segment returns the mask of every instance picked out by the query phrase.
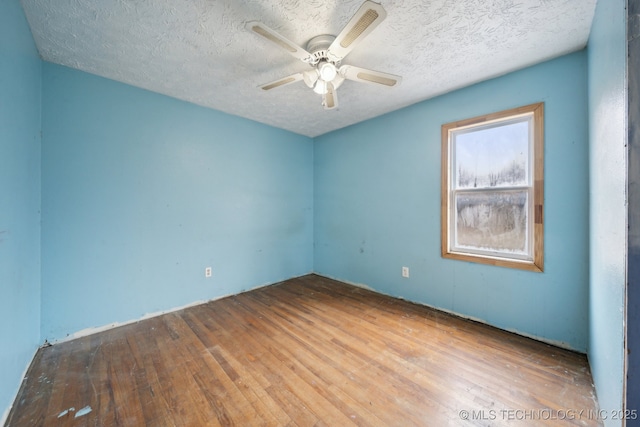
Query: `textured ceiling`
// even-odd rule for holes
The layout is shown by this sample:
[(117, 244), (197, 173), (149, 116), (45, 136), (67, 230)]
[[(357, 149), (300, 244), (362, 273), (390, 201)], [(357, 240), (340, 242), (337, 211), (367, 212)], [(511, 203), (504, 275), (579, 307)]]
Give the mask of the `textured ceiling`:
[(368, 119), (449, 91), (583, 48), (587, 43), (596, 0), (381, 0), (388, 17), (344, 59), (343, 63), (403, 76), (402, 84), (392, 88), (347, 81), (338, 89), (339, 109), (327, 111), (321, 107), (321, 97), (300, 82), (266, 92), (259, 89), (260, 85), (310, 68), (268, 41), (244, 29), (247, 21), (258, 20), (304, 48), (308, 39), (321, 34), (338, 34), (361, 4), (360, 0), (21, 0), (38, 48), (43, 59), (312, 137)]

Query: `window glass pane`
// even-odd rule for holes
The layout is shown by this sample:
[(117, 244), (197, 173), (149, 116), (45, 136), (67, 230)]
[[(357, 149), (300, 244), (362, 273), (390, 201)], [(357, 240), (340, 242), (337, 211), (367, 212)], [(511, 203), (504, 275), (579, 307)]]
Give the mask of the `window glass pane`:
[(529, 119), (521, 119), (516, 122), (483, 128), (474, 128), (469, 131), (454, 132), (455, 185), (458, 188), (478, 188), (528, 185), (529, 131)]
[(460, 248), (513, 254), (528, 255), (529, 251), (527, 237), (528, 191), (491, 191), (475, 193), (464, 193), (455, 195), (456, 215), (455, 228), (455, 247)]

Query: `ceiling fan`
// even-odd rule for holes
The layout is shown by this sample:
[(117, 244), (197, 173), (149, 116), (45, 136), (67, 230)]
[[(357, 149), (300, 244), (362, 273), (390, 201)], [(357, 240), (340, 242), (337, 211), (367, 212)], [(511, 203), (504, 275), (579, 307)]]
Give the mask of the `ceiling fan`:
[(386, 18), (386, 12), (381, 5), (372, 1), (366, 0), (351, 19), (337, 36), (329, 35), (319, 35), (308, 41), (305, 49), (295, 44), (261, 22), (253, 21), (247, 23), (246, 28), (270, 41), (296, 58), (310, 65), (312, 69), (297, 73), (260, 86), (262, 90), (266, 91), (290, 84), (301, 80), (316, 93), (322, 96), (322, 104), (326, 110), (338, 107), (337, 90), (345, 79), (359, 82), (375, 84), (391, 87), (396, 85), (401, 81), (401, 77), (394, 75), (344, 64), (340, 65), (345, 56)]

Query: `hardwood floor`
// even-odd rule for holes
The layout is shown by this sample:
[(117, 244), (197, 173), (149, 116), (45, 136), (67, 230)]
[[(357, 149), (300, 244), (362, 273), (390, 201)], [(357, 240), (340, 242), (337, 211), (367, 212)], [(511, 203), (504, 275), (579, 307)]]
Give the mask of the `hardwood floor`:
[(584, 356), (420, 306), (317, 276), (310, 275), (49, 347), (38, 351), (7, 421), (7, 426), (203, 426), (226, 425), (251, 426), (401, 426), (600, 425), (588, 363)]

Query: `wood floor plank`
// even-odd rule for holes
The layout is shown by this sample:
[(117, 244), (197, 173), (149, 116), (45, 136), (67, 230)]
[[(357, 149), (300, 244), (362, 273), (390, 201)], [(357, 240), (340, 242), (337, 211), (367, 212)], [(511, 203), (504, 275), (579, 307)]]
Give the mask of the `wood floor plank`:
[[(237, 351), (229, 352), (225, 350), (234, 339), (226, 330), (222, 335), (221, 330), (214, 326), (211, 318), (206, 315), (207, 322), (206, 326), (198, 320), (202, 317), (202, 312), (198, 311), (199, 316), (189, 315), (185, 316), (186, 322), (207, 348), (208, 354), (225, 374), (229, 376), (229, 380), (233, 379), (235, 385), (256, 412), (256, 417), (265, 420), (266, 425), (286, 425), (291, 420), (264, 390), (271, 384), (259, 373), (251, 372), (243, 362), (245, 358), (242, 352)], [(212, 340), (207, 334), (206, 330), (218, 331), (217, 340)]]
[[(312, 335), (306, 334), (302, 329), (298, 329), (298, 342), (283, 342), (283, 347), (300, 346), (300, 343), (306, 343), (306, 349), (318, 357), (317, 362), (308, 364), (311, 370), (315, 364), (322, 367), (322, 372), (317, 373), (320, 379), (334, 368), (342, 371), (330, 378), (326, 378), (326, 382), (332, 384), (347, 384), (351, 393), (359, 394), (361, 390), (366, 390), (367, 396), (360, 396), (362, 401), (370, 401), (374, 396), (381, 397), (386, 401), (380, 407), (385, 407), (392, 395), (385, 393), (380, 396), (378, 384), (367, 380), (367, 378), (379, 378), (383, 377), (387, 387), (401, 386), (390, 379), (377, 371), (375, 367), (367, 366), (366, 362), (346, 352), (338, 351), (338, 346), (332, 341), (332, 336), (322, 332), (320, 328), (314, 328), (315, 333), (320, 339), (315, 339)], [(288, 330), (295, 336), (296, 325), (290, 324)], [(276, 307), (272, 306), (270, 311), (277, 312)], [(279, 316), (275, 316), (272, 321), (276, 322)], [(259, 310), (259, 308), (251, 306), (250, 309)], [(333, 355), (331, 358), (322, 355)]]
[[(59, 363), (56, 358), (50, 359), (49, 355), (57, 350), (52, 348), (42, 348), (36, 354), (32, 363), (27, 371), (26, 377), (21, 388), (25, 392), (16, 398), (13, 410), (22, 413), (25, 421), (35, 426), (43, 424), (47, 413), (47, 408), (52, 395), (53, 384)], [(40, 366), (48, 366), (52, 367), (55, 362), (55, 368), (46, 373)], [(38, 387), (25, 388), (27, 379)]]
[[(393, 426), (531, 426), (600, 426), (592, 381), (585, 356), (422, 306), (314, 275), (310, 275), (41, 349), (34, 358), (5, 426), (230, 426)], [(570, 410), (575, 417), (560, 416)], [(584, 410), (582, 418), (574, 415)]]
[[(349, 425), (350, 422), (341, 411), (333, 405), (325, 401), (323, 396), (315, 386), (314, 382), (318, 378), (310, 379), (311, 375), (304, 370), (304, 366), (299, 363), (298, 357), (290, 353), (282, 340), (286, 340), (286, 336), (280, 333), (271, 333), (267, 324), (263, 322), (263, 333), (256, 337), (257, 341), (269, 349), (269, 353), (262, 356), (271, 360), (264, 368), (270, 371), (272, 384), (287, 387), (302, 403), (306, 410), (314, 412), (317, 406), (322, 407), (323, 417), (332, 425)], [(244, 312), (245, 319), (249, 319), (252, 314), (251, 312)], [(241, 305), (237, 305), (232, 312), (236, 313), (241, 309)], [(275, 346), (271, 345), (274, 343), (281, 345)], [(228, 317), (233, 313), (227, 312)]]
[[(48, 425), (55, 421), (59, 425), (63, 426), (67, 424), (67, 418), (73, 418), (74, 413), (69, 409), (73, 407), (75, 411), (75, 406), (69, 405), (64, 401), (66, 386), (69, 380), (70, 367), (72, 366), (73, 362), (71, 355), (73, 354), (73, 343), (67, 351), (58, 353), (60, 362), (55, 373), (51, 371), (51, 375), (45, 374), (47, 376), (53, 378), (52, 388), (50, 389), (51, 397), (49, 400), (46, 414), (42, 425)], [(43, 372), (49, 372), (46, 366), (39, 366)]]

